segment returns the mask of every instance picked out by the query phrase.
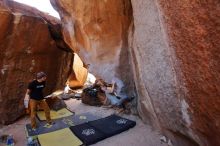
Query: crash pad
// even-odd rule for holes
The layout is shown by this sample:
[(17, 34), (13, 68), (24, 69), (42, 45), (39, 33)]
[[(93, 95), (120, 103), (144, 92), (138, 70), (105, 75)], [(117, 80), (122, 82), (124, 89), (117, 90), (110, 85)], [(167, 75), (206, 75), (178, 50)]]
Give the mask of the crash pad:
[(25, 128), (26, 128), (27, 137), (28, 136), (33, 136), (46, 133), (55, 131), (61, 129), (76, 125), (82, 124), (87, 122), (99, 119), (101, 118), (88, 112), (87, 113), (77, 114), (79, 115), (74, 115), (66, 117), (53, 120), (53, 125), (50, 127), (45, 127), (46, 121), (38, 121), (37, 119), (37, 128), (34, 132), (33, 129), (32, 131), (31, 124), (27, 124)]
[(74, 126), (71, 126), (70, 129), (84, 144), (89, 145), (93, 144), (100, 141), (104, 139), (120, 133), (129, 129), (130, 128), (134, 127), (136, 124), (136, 122), (116, 115), (110, 115), (110, 116), (96, 120), (87, 122), (87, 123), (82, 124)]
[(51, 132), (65, 128), (72, 126), (74, 126), (74, 124), (73, 120), (74, 114), (73, 116), (69, 116), (67, 117), (54, 120), (53, 119), (53, 123), (52, 126), (47, 127), (45, 126), (47, 123), (46, 121), (42, 121), (37, 123), (37, 128), (34, 132), (33, 129), (32, 131), (31, 124), (26, 124), (25, 128), (26, 128), (27, 137), (28, 136), (33, 136), (46, 133)]
[(106, 138), (107, 138), (105, 134), (99, 131), (95, 128), (91, 126), (87, 123), (83, 123), (85, 124), (82, 124), (70, 127), (70, 129), (82, 142), (86, 145), (90, 145), (102, 140)]
[(74, 135), (69, 128), (64, 128), (66, 129), (63, 129), (52, 132), (44, 134), (38, 135), (38, 139), (40, 144), (42, 145), (40, 146), (79, 146), (83, 144), (81, 140)]
[(88, 124), (93, 127), (100, 131), (106, 135), (108, 137), (118, 134), (129, 129), (130, 128), (134, 127), (136, 124), (136, 122), (119, 116), (115, 115), (111, 115), (109, 116), (104, 118), (89, 122)]
[[(75, 113), (73, 113), (67, 109), (65, 108), (63, 108), (57, 111), (51, 110), (50, 113), (51, 119), (57, 119), (70, 116), (74, 114)], [(44, 111), (38, 111), (37, 114), (37, 118), (38, 116), (39, 120), (46, 120), (45, 114)]]

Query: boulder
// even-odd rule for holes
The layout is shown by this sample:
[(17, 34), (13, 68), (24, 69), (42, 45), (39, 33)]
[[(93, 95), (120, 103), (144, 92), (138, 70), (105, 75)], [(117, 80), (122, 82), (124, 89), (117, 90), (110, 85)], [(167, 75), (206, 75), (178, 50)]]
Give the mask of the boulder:
[[(132, 75), (127, 73), (131, 73), (130, 66), (128, 50), (128, 30), (131, 25), (132, 16), (132, 12), (131, 5), (130, 1), (120, 0), (102, 1), (94, 0), (86, 2), (86, 3), (82, 0), (74, 0), (70, 1), (60, 0), (50, 0), (55, 9), (59, 12), (62, 22), (63, 30), (62, 30), (65, 42), (76, 52), (85, 64), (86, 68), (89, 63), (88, 70), (98, 78), (102, 78), (111, 83), (112, 77), (120, 77), (131, 89), (134, 84), (132, 79)], [(129, 92), (132, 90), (126, 90)], [(127, 80), (129, 78), (132, 80)]]
[[(47, 75), (47, 82), (45, 91), (45, 95), (49, 94), (58, 87), (62, 86), (67, 78), (70, 69), (67, 62), (72, 62), (73, 58), (73, 54), (68, 52), (63, 51), (58, 48), (55, 41), (53, 39), (48, 28), (48, 23), (38, 15), (33, 13), (29, 13), (28, 7), (14, 2), (8, 1), (1, 1), (0, 6), (0, 15), (1, 19), (0, 24), (0, 59), (1, 57), (0, 66), (0, 112), (0, 124), (7, 124), (11, 123), (25, 113), (23, 102), (28, 83), (35, 77), (36, 72), (41, 71), (45, 71)], [(52, 18), (57, 25), (60, 25), (60, 22), (54, 18)], [(31, 9), (34, 11), (39, 11), (35, 9)]]

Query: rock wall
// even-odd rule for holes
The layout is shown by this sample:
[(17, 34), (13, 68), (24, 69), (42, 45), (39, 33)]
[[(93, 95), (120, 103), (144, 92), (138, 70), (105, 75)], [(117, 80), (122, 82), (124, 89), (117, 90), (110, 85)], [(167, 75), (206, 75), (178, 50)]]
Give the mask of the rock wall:
[[(133, 68), (135, 79), (135, 84), (137, 89), (138, 99), (138, 109), (141, 116), (144, 120), (150, 123), (159, 128), (163, 125), (165, 127), (170, 127), (175, 129), (179, 129), (181, 123), (176, 123), (177, 120), (181, 120), (179, 99), (181, 95), (178, 92), (178, 85), (174, 68), (171, 58), (172, 54), (173, 55), (168, 46), (163, 33), (160, 22), (158, 10), (156, 5), (153, 0), (146, 1), (132, 1), (133, 12), (134, 22), (134, 28), (132, 34), (130, 35), (131, 59), (133, 63)], [(167, 121), (162, 123), (159, 121)]]
[(184, 97), (185, 101), (181, 103), (182, 107), (187, 107), (188, 117), (183, 111), (183, 119), (185, 116), (186, 126), (203, 140), (201, 145), (220, 146), (220, 108), (220, 85), (219, 87), (220, 79), (220, 41), (219, 43), (220, 35), (220, 1), (212, 0), (204, 1), (200, 0), (186, 1), (178, 1), (162, 0), (157, 2), (162, 13), (163, 23), (164, 21), (167, 32), (168, 37), (169, 35), (170, 48), (174, 49), (177, 60), (174, 60), (175, 65), (181, 73), (178, 78), (182, 80), (187, 91)]
[(195, 144), (188, 137), (194, 137), (191, 139), (197, 139), (196, 135), (191, 132), (190, 125), (191, 120), (188, 114), (188, 104), (185, 100), (186, 90), (184, 83), (180, 77), (181, 71), (178, 65), (175, 64), (174, 60), (177, 60), (175, 53), (175, 48), (171, 48), (168, 41), (169, 39), (166, 34), (166, 30), (162, 21), (159, 9), (155, 0), (141, 1), (133, 1), (132, 3), (134, 22), (134, 28), (130, 38), (130, 42), (134, 74), (138, 97), (138, 111), (143, 120), (152, 124), (166, 133), (172, 140), (175, 145), (181, 146)]
[(220, 89), (218, 85), (220, 78), (219, 64), (220, 58), (219, 54), (220, 52), (219, 44), (220, 32), (219, 28), (220, 24), (220, 10), (219, 8), (220, 2), (214, 0), (206, 1), (171, 1), (157, 0), (138, 1), (132, 0), (132, 4), (134, 21), (134, 29), (133, 34), (130, 39), (133, 64), (133, 70), (135, 70), (136, 85), (139, 97), (138, 102), (139, 113), (143, 119), (151, 119), (152, 122), (157, 125), (168, 135), (173, 139), (174, 145), (202, 145), (215, 146), (220, 145), (219, 137), (220, 133), (219, 123), (220, 121), (220, 98)]
[[(59, 50), (55, 42), (52, 38), (50, 32), (48, 28), (48, 23), (37, 15), (33, 15), (25, 12), (25, 6), (21, 7), (23, 8), (22, 13), (12, 9), (12, 3), (9, 4), (8, 1), (0, 1), (0, 18), (1, 16), (0, 25), (0, 59), (1, 57), (0, 66), (0, 111), (0, 124), (8, 124), (12, 122), (21, 116), (24, 112), (23, 101), (28, 82), (35, 78), (35, 73), (39, 71), (45, 71), (48, 76), (47, 83), (46, 94), (50, 93), (58, 87), (64, 86), (64, 81), (60, 78), (60, 74), (67, 79), (67, 74), (70, 71), (64, 71), (71, 69), (70, 66), (66, 66), (62, 67), (63, 63), (73, 60), (73, 54)], [(56, 83), (54, 79), (57, 79), (58, 82)], [(61, 72), (60, 69), (64, 69)]]
[(129, 62), (127, 49), (128, 47), (128, 29), (131, 23), (132, 16), (130, 17), (132, 13), (131, 7), (131, 3), (125, 0), (110, 0), (112, 1), (104, 0), (94, 0), (90, 1), (78, 0), (69, 1), (61, 0), (51, 0), (52, 4), (59, 13), (62, 20), (64, 39), (86, 64), (90, 64), (89, 67), (89, 71), (98, 77), (103, 78), (110, 83), (113, 77), (117, 77), (122, 78), (124, 82), (128, 85), (133, 86), (132, 80), (127, 80), (127, 78), (133, 78), (126, 72), (131, 72)]
[[(206, 1), (195, 0), (189, 1), (141, 0), (87, 0), (74, 0), (70, 1), (60, 0), (51, 0), (52, 3), (59, 12), (63, 23), (63, 32), (65, 40), (71, 47), (87, 64), (91, 64), (89, 69), (96, 75), (110, 81), (112, 77), (116, 76), (123, 80), (127, 88), (131, 93), (136, 91), (138, 104), (137, 107), (140, 117), (145, 121), (153, 125), (162, 131), (172, 139), (174, 145), (181, 146), (199, 145), (204, 146), (216, 146), (220, 145), (219, 137), (220, 133), (219, 122), (220, 124), (220, 89), (218, 85), (220, 78), (220, 71), (218, 66), (220, 62), (219, 50), (220, 18), (219, 1), (212, 0)], [(132, 86), (135, 82), (135, 88)]]

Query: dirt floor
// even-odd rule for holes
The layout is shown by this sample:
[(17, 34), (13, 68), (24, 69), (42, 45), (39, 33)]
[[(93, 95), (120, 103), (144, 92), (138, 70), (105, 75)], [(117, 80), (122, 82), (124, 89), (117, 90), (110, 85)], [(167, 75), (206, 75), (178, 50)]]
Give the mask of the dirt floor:
[[(132, 115), (128, 115), (122, 114), (123, 117), (133, 120), (135, 120), (137, 124), (134, 128), (129, 129), (129, 130), (114, 136), (106, 139), (93, 145), (94, 146), (167, 146), (167, 144), (160, 141), (160, 137), (162, 136), (159, 132), (152, 130), (152, 129), (149, 125), (145, 125), (137, 116)], [(26, 146), (26, 138), (24, 128), (25, 124), (29, 123), (30, 122), (28, 116), (27, 116), (20, 119), (16, 122), (13, 124), (6, 126), (1, 127), (0, 130), (0, 134), (12, 134), (16, 142), (15, 146)], [(116, 110), (102, 107), (98, 107), (90, 106), (84, 104), (79, 100), (72, 99), (65, 101), (69, 109), (77, 114), (88, 112), (90, 112), (97, 115), (97, 116), (104, 117), (117, 112)], [(0, 146), (5, 146), (1, 144), (0, 144)]]

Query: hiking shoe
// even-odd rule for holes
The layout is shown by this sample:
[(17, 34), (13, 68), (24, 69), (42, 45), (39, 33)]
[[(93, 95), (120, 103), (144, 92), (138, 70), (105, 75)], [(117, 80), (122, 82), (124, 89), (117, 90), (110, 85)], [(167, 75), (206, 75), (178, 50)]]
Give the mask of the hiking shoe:
[(52, 127), (52, 123), (48, 123), (43, 126), (43, 127), (47, 128), (51, 128)]

